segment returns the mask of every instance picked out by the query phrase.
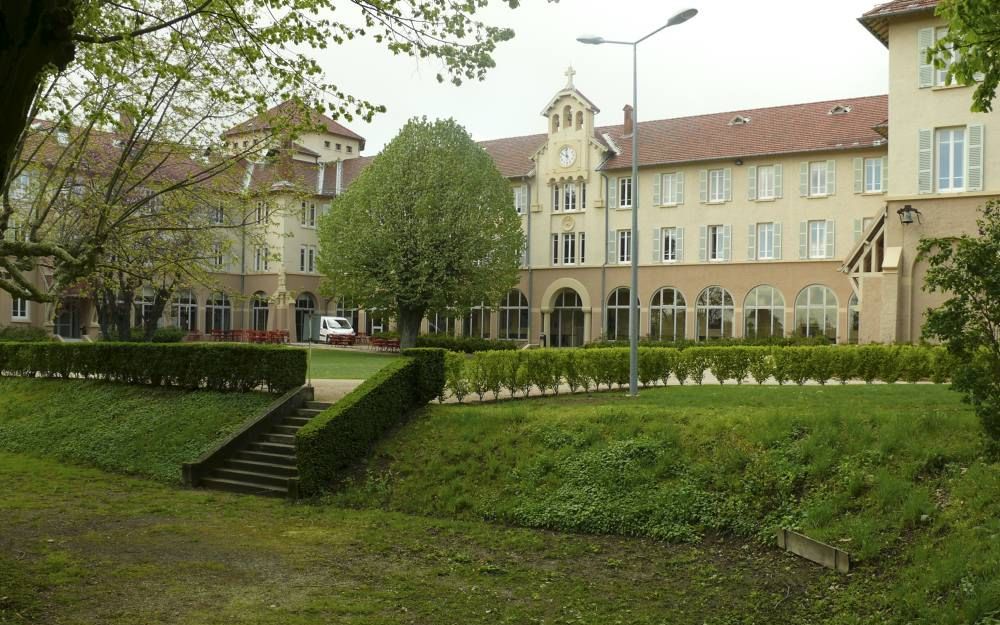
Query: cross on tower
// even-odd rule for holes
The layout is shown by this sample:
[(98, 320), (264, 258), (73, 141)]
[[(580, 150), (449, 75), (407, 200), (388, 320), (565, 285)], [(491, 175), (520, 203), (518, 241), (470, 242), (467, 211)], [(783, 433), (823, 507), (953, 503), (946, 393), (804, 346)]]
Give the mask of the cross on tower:
[(576, 73), (572, 66), (569, 66), (564, 75), (567, 77), (567, 83), (565, 89), (573, 89), (574, 87), (573, 78)]

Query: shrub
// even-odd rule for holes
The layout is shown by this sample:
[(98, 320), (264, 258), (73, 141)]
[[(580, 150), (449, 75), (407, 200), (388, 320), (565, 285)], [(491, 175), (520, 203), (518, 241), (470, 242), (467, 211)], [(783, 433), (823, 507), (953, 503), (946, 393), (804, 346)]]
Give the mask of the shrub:
[(464, 354), (448, 351), (445, 355), (445, 389), (461, 403), (470, 391), (466, 369), (467, 365), (467, 358)]
[(768, 348), (758, 348), (750, 351), (748, 369), (749, 375), (759, 384), (763, 384), (767, 379), (773, 375), (774, 369), (773, 359)]
[(246, 392), (263, 386), (276, 393), (283, 393), (305, 383), (307, 362), (305, 350), (276, 346), (223, 344), (80, 343), (0, 343), (0, 375), (20, 375), (48, 377), (97, 379), (133, 384)]
[(180, 343), (188, 333), (185, 330), (173, 327), (157, 328), (151, 338), (151, 342), (156, 343)]
[(296, 434), (296, 451), (301, 493), (307, 495), (317, 493), (335, 478), (338, 472), (365, 456), (386, 431), (402, 422), (410, 412), (426, 404), (433, 390), (444, 386), (443, 354), (434, 353), (430, 350), (407, 350), (404, 358), (385, 367), (327, 410), (315, 417)]
[(819, 384), (824, 385), (830, 380), (835, 377), (836, 365), (833, 355), (837, 348), (825, 347), (818, 347), (812, 349), (809, 355), (808, 365), (809, 375)]
[(886, 347), (881, 345), (865, 345), (858, 348), (857, 376), (869, 384), (880, 378), (884, 363), (886, 359)]
[(831, 350), (832, 367), (833, 377), (842, 384), (846, 384), (850, 380), (854, 379), (858, 377), (859, 364), (860, 360), (859, 355), (858, 348), (851, 346), (846, 346)]
[(811, 378), (810, 361), (810, 348), (794, 347), (774, 349), (775, 376), (779, 381), (790, 380), (800, 385), (804, 384)]
[(52, 341), (53, 337), (44, 329), (30, 326), (8, 326), (4, 327), (0, 327), (0, 342), (45, 342)]
[(422, 335), (417, 337), (416, 346), (422, 348), (438, 348), (456, 352), (473, 353), (487, 351), (517, 350), (521, 347), (516, 342), (485, 339), (476, 337), (455, 337), (444, 335)]

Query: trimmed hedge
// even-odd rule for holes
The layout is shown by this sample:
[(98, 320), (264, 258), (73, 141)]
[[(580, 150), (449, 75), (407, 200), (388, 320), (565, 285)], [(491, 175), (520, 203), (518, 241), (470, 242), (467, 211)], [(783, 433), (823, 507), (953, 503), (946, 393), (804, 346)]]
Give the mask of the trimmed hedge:
[(422, 335), (417, 337), (416, 344), (418, 348), (437, 348), (455, 352), (474, 353), (484, 351), (495, 351), (516, 350), (521, 347), (517, 342), (486, 339), (474, 337), (455, 337), (444, 335)]
[[(695, 347), (701, 347), (768, 346), (772, 347), (791, 346), (823, 346), (835, 344), (830, 339), (824, 336), (814, 337), (786, 336), (788, 337), (773, 337), (756, 339), (750, 338), (736, 338), (714, 339), (707, 341), (684, 340), (670, 341), (663, 341), (646, 338), (640, 338), (640, 347), (666, 347), (680, 349)], [(599, 340), (584, 345), (584, 348), (596, 348), (629, 347), (629, 341), (625, 340), (608, 341)]]
[(45, 330), (41, 328), (30, 326), (7, 326), (5, 327), (0, 327), (0, 342), (49, 342), (54, 340), (52, 336)]
[[(942, 347), (903, 345), (865, 345), (857, 346), (722, 347), (690, 347), (685, 349), (650, 347), (640, 347), (638, 377), (643, 386), (651, 386), (671, 380), (701, 384), (707, 370), (722, 384), (730, 381), (741, 384), (749, 380), (761, 384), (772, 378), (779, 384), (816, 382), (820, 384), (858, 380), (890, 383), (929, 380), (938, 383), (949, 380), (955, 359)], [(441, 401), (450, 396), (462, 401), (466, 396), (476, 395), (481, 401), (491, 394), (494, 399), (505, 389), (513, 396), (527, 395), (533, 386), (544, 395), (550, 391), (557, 395), (562, 384), (568, 385), (572, 391), (627, 386), (629, 374), (629, 353), (627, 348), (581, 349), (541, 349), (512, 352), (479, 352), (470, 357), (450, 353), (446, 359), (446, 391), (438, 396)]]
[(408, 414), (443, 393), (445, 382), (445, 351), (438, 349), (411, 349), (403, 351), (403, 358), (385, 367), (327, 410), (315, 417), (296, 433), (296, 449), (300, 494), (310, 495), (319, 493), (336, 478), (339, 472), (366, 455), (385, 432), (402, 422)]
[(278, 346), (227, 344), (171, 344), (99, 342), (95, 343), (50, 343), (0, 343), (0, 375), (12, 376), (97, 379), (130, 384), (246, 392), (262, 386), (275, 393), (282, 393), (304, 384), (306, 377), (306, 351)]

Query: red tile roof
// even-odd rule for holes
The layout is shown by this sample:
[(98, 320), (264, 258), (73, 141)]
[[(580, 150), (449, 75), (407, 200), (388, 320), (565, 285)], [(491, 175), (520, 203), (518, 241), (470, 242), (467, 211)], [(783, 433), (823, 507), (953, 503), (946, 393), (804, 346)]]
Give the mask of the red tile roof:
[[(346, 188), (360, 175), (361, 171), (368, 166), (374, 157), (360, 157), (343, 161), (343, 187)], [(335, 164), (328, 164), (327, 169), (324, 186), (331, 189), (330, 194), (335, 190), (336, 178)]]
[(879, 5), (862, 15), (859, 20), (870, 32), (884, 44), (888, 45), (888, 22), (890, 18), (901, 15), (925, 12), (929, 12), (935, 9), (940, 0), (893, 0)]
[(289, 99), (274, 107), (231, 128), (223, 133), (224, 137), (249, 132), (272, 129), (272, 123), (276, 120), (283, 120), (287, 123), (303, 123), (322, 127), (329, 133), (358, 140), (360, 144), (360, 149), (364, 149), (365, 139), (337, 122), (330, 117), (310, 109), (297, 100)]
[(531, 172), (534, 167), (534, 162), (530, 159), (538, 149), (544, 145), (547, 139), (547, 134), (530, 135), (477, 142), (481, 147), (491, 156), (502, 175), (509, 178), (525, 176)]
[[(840, 150), (871, 146), (884, 138), (873, 129), (886, 119), (888, 114), (888, 96), (881, 95), (757, 109), (742, 110), (679, 118), (643, 122), (639, 123), (639, 166), (740, 158), (754, 156)], [(624, 137), (623, 125), (596, 129), (597, 133), (608, 133), (620, 148), (620, 154), (611, 156), (602, 169), (617, 169), (631, 167), (631, 137)], [(842, 114), (830, 114), (831, 109), (838, 105), (851, 108), (849, 112)], [(730, 125), (731, 121), (738, 116), (751, 119), (748, 124)]]

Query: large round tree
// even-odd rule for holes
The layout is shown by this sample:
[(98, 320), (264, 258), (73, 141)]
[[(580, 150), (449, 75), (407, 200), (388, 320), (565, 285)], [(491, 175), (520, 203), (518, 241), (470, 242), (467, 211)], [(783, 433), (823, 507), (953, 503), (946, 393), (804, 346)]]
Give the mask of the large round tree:
[(517, 282), (519, 259), (525, 241), (513, 203), (510, 184), (498, 171), (490, 156), (453, 120), (412, 119), (333, 204), (330, 213), (321, 221), (319, 267), (326, 277), (325, 289), (328, 294), (349, 299), (366, 309), (384, 311), (396, 318), (403, 347), (413, 346), (423, 317), (428, 310), (462, 309), (479, 304), (497, 302)]

